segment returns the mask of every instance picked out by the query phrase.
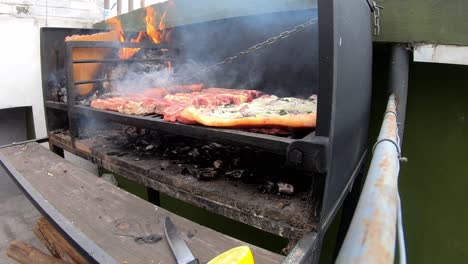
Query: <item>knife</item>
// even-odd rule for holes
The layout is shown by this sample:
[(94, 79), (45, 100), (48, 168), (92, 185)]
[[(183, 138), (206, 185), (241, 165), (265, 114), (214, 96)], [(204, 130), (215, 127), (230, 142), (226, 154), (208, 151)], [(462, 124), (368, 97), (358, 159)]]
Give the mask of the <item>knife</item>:
[(179, 235), (175, 226), (169, 217), (165, 217), (164, 227), (165, 235), (172, 252), (178, 264), (199, 264), (199, 262), (194, 256), (188, 247), (186, 243)]

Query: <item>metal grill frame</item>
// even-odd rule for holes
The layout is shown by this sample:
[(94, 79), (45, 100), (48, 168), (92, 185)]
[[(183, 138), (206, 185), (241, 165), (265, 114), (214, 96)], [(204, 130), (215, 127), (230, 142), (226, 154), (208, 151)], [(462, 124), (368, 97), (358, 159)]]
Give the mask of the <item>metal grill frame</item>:
[[(371, 11), (365, 0), (318, 0), (319, 18), (318, 26), (319, 32), (319, 74), (317, 128), (315, 132), (300, 140), (292, 140), (273, 136), (244, 132), (168, 123), (148, 117), (136, 117), (108, 111), (97, 110), (82, 106), (60, 104), (52, 102), (45, 102), (45, 106), (48, 111), (67, 111), (70, 121), (84, 115), (145, 127), (149, 127), (187, 136), (219, 139), (233, 143), (240, 143), (265, 148), (276, 153), (284, 153), (291, 165), (297, 166), (298, 161), (302, 161), (306, 169), (325, 174), (325, 182), (321, 214), (321, 222), (317, 237), (306, 243), (298, 243), (297, 250), (303, 253), (300, 258), (289, 263), (309, 263), (310, 260), (317, 264), (324, 234), (350, 190), (356, 177), (360, 171), (367, 152), (368, 129), (371, 94), (372, 56), (372, 36)], [(43, 70), (43, 87), (45, 96), (47, 87), (46, 76)], [(48, 131), (52, 130), (48, 123)], [(42, 44), (41, 51), (46, 47)], [(42, 33), (48, 30), (43, 28)], [(43, 43), (43, 35), (40, 42)]]

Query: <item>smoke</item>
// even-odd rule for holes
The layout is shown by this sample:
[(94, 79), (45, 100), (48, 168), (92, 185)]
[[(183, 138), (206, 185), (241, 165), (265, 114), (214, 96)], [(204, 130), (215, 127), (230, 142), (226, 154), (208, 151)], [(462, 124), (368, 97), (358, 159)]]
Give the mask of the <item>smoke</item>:
[(137, 63), (132, 66), (127, 66), (125, 73), (118, 82), (113, 83), (114, 90), (123, 93), (132, 93), (155, 87), (169, 87), (174, 85), (183, 84), (203, 83), (207, 87), (223, 87), (237, 89), (256, 89), (281, 96), (290, 96), (307, 97), (316, 92), (318, 63), (318, 43), (317, 24), (313, 25), (298, 33), (293, 34), (272, 44), (235, 59), (230, 63), (206, 71), (206, 67), (221, 61), (271, 37), (317, 17), (316, 9), (305, 10), (225, 19), (178, 27), (171, 32), (170, 54), (163, 58), (171, 61), (172, 66), (170, 70), (165, 63), (148, 68)]

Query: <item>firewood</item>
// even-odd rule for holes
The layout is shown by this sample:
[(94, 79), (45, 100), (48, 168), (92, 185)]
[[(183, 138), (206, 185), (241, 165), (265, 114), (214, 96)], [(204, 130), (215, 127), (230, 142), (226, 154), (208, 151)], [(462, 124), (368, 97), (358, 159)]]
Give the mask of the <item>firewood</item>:
[(7, 256), (15, 260), (19, 263), (26, 264), (67, 264), (68, 262), (48, 255), (41, 251), (31, 245), (18, 241), (12, 241), (6, 251)]
[(43, 243), (52, 255), (57, 258), (67, 261), (68, 263), (79, 264), (86, 264), (88, 263), (86, 259), (71, 245), (68, 242), (43, 216), (37, 222), (36, 226), (33, 230), (36, 235)]

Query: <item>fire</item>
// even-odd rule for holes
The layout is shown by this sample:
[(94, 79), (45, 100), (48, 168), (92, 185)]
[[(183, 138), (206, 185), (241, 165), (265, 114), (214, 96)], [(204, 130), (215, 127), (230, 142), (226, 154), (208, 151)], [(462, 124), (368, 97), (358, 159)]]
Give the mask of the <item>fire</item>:
[[(165, 20), (168, 9), (168, 7), (160, 17), (159, 22), (156, 27), (156, 21), (157, 13), (150, 5), (146, 9), (145, 23), (146, 25), (146, 34), (144, 32), (140, 32), (136, 38), (131, 38), (130, 42), (136, 43), (140, 42), (145, 35), (151, 39), (153, 43), (158, 44), (168, 40), (168, 38), (170, 31), (166, 29), (166, 24)], [(119, 32), (119, 42), (125, 42), (125, 34), (122, 27), (121, 22), (118, 18), (114, 17), (106, 20), (106, 22), (109, 26), (111, 30)], [(139, 51), (139, 48), (123, 48), (119, 50), (119, 57), (125, 60), (131, 58), (135, 53)]]
[[(114, 17), (113, 18), (107, 19), (106, 22), (109, 26), (111, 30), (116, 31), (119, 33), (119, 38), (120, 42), (125, 42), (125, 35), (122, 27), (121, 22), (118, 18)], [(139, 48), (123, 48), (119, 50), (119, 56), (120, 58), (125, 60), (131, 58), (135, 53), (139, 51)], [(141, 39), (144, 33), (140, 32), (137, 38), (133, 39), (135, 38), (130, 39), (130, 42), (140, 42)]]
[(154, 43), (158, 44), (166, 40), (166, 36), (168, 32), (166, 31), (165, 18), (166, 20), (167, 8), (165, 11), (162, 15), (160, 19), (158, 27), (155, 26), (155, 22), (157, 14), (154, 9), (150, 6), (149, 5), (146, 9), (147, 13), (145, 18), (147, 35), (149, 36)]

